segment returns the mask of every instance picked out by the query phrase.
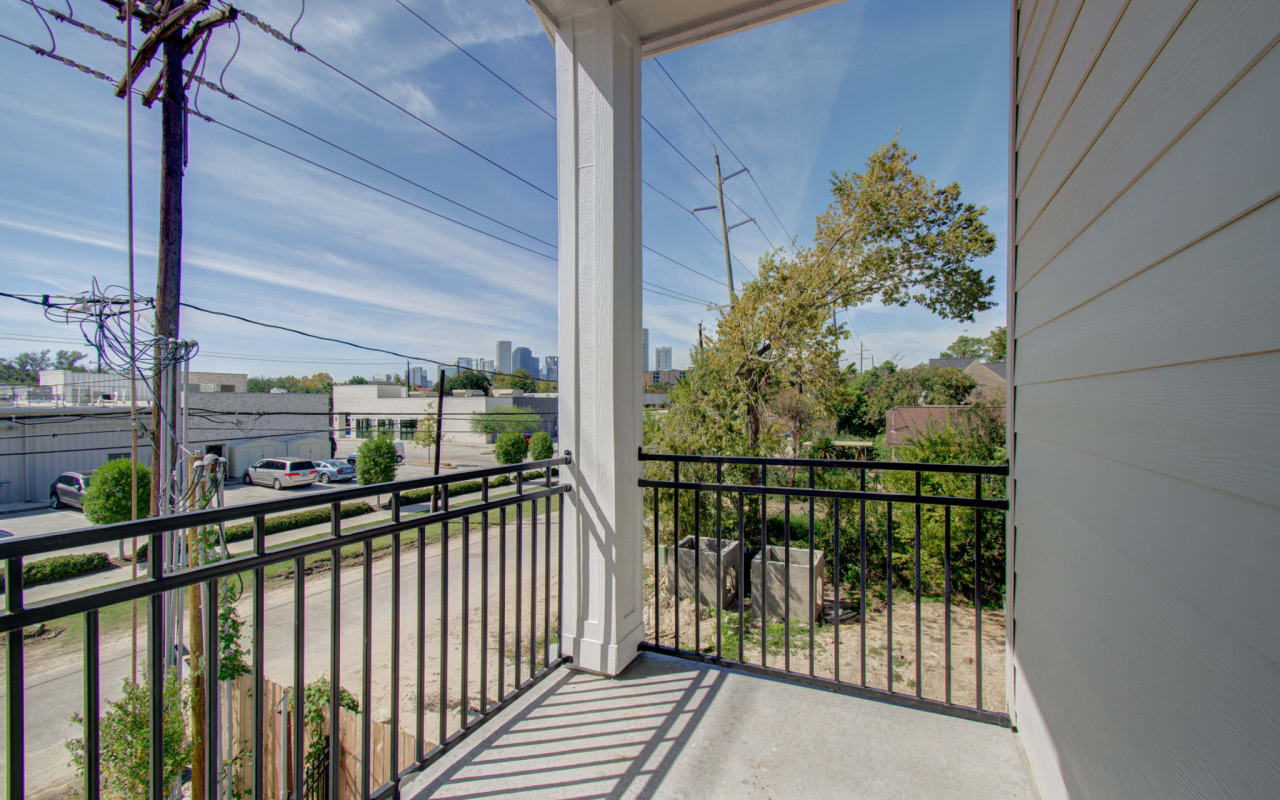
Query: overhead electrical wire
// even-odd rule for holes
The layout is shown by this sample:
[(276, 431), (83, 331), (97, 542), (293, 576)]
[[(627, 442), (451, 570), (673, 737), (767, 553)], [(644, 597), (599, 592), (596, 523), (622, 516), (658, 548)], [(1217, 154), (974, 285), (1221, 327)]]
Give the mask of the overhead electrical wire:
[(655, 58), (654, 62), (658, 67), (716, 138), (738, 162), (740, 166), (744, 169), (774, 218), (787, 237), (788, 241), (795, 241), (774, 209), (767, 196), (758, 183), (743, 159), (738, 155), (710, 122), (681, 86), (670, 73), (660, 59)]

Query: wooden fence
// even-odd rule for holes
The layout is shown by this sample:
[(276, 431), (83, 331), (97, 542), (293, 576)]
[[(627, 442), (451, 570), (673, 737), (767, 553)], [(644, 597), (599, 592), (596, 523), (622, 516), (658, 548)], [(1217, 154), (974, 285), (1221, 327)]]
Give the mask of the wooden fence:
[[(287, 687), (270, 681), (264, 681), (265, 724), (263, 734), (264, 781), (265, 799), (286, 800), (294, 796), (292, 739), (295, 722)], [(228, 701), (230, 709), (223, 729), (231, 741), (224, 740), (222, 751), (225, 760), (229, 761), (242, 754), (228, 769), (230, 780), (248, 796), (252, 786), (254, 752), (252, 748), (254, 711), (253, 680), (246, 675), (231, 682)], [(339, 709), (339, 741), (336, 748), (331, 748), (330, 758), (339, 758), (339, 799), (359, 800), (362, 770), (361, 757), (362, 713)], [(375, 788), (392, 779), (389, 758), (392, 731), (389, 723), (373, 721), (371, 725), (371, 786)], [(412, 764), (417, 748), (415, 736), (400, 730), (399, 735), (399, 770)], [(304, 753), (311, 743), (311, 735), (304, 729)], [(324, 729), (328, 731), (328, 716), (326, 708)], [(424, 743), (424, 749), (430, 749), (435, 743)]]

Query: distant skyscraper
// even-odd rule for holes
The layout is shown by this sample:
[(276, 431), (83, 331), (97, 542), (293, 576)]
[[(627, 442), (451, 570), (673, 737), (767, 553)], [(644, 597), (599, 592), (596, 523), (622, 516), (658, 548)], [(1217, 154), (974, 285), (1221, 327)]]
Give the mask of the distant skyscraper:
[(660, 370), (672, 370), (672, 349), (669, 345), (665, 347), (659, 347), (655, 348), (655, 356), (656, 364), (655, 369)]
[(475, 368), (474, 359), (467, 357), (459, 357), (457, 360), (457, 365), (459, 369), (470, 370)]
[(429, 369), (421, 366), (415, 366), (410, 368), (409, 373), (409, 381), (412, 387), (425, 387), (431, 385)]
[(512, 364), (512, 344), (510, 341), (500, 340), (497, 343), (496, 362), (497, 366), (496, 371), (503, 373), (509, 373), (513, 371)]
[(649, 332), (647, 328), (642, 328), (643, 366), (643, 371), (650, 371), (649, 337)]
[(535, 377), (539, 374), (538, 367), (538, 359), (532, 355), (531, 349), (524, 347), (518, 347), (513, 350), (511, 358), (511, 369), (508, 371), (514, 371), (522, 369), (528, 371), (530, 375)]
[(543, 357), (543, 379), (549, 381), (558, 381), (558, 356), (549, 356)]

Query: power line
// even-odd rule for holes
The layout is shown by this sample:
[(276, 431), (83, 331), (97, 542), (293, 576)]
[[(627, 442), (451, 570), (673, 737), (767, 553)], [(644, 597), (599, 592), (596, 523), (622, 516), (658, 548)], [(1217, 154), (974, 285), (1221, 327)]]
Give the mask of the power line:
[(647, 245), (642, 245), (642, 249), (660, 257), (686, 270), (709, 280), (722, 286), (726, 285), (724, 282), (685, 264)]
[(768, 208), (774, 218), (782, 229), (789, 241), (795, 241), (774, 209), (768, 198), (741, 157), (737, 154), (706, 117), (685, 91), (669, 72), (659, 59), (653, 59), (658, 67), (716, 138), (747, 172), (748, 176)]
[(442, 31), (400, 0), (394, 0), (403, 8), (460, 52), (465, 55), (487, 72), (505, 85), (539, 111), (554, 121), (556, 117), (554, 113), (545, 108), (500, 75), (485, 63), (460, 45)]
[(298, 52), (309, 57), (374, 96), (458, 146), (508, 175), (551, 199), (555, 200), (555, 194), (546, 190), (536, 184), (426, 120), (390, 98), (312, 52), (249, 12), (237, 8), (241, 16), (256, 27), (277, 39), (291, 46)]

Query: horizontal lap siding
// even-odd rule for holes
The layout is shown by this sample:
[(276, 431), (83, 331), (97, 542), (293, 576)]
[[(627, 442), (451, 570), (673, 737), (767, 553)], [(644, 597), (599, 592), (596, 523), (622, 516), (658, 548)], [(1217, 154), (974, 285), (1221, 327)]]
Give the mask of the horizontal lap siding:
[(1280, 254), (1280, 50), (1280, 4), (1273, 2), (1039, 1), (1032, 19), (1017, 20), (1014, 135), (1012, 301), (1015, 509), (1014, 710), (1033, 770), (1045, 797), (1268, 796), (1280, 782), (1280, 626), (1274, 622), (1275, 597), (1280, 593)]

